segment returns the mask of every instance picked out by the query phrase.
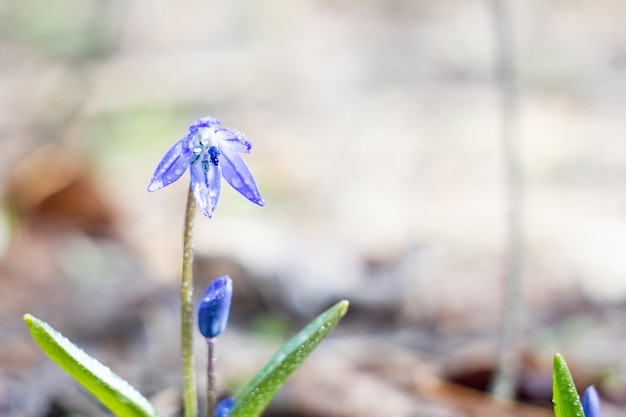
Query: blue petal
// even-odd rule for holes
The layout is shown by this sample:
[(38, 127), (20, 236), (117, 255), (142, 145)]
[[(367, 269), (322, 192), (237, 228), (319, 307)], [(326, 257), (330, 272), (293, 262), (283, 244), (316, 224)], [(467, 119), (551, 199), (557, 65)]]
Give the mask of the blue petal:
[(582, 402), (585, 417), (601, 417), (601, 405), (599, 396), (597, 391), (593, 385), (587, 388), (584, 394)]
[(189, 128), (189, 132), (191, 133), (195, 133), (199, 128), (216, 126), (215, 127), (219, 126), (222, 122), (218, 119), (207, 116), (205, 117), (200, 119), (193, 123)]
[(176, 143), (166, 154), (158, 165), (148, 188), (150, 192), (155, 191), (168, 185), (180, 178), (187, 168), (189, 166), (192, 155), (192, 153), (185, 148), (189, 138), (184, 138)]
[(223, 148), (241, 153), (250, 153), (252, 148), (252, 144), (250, 140), (242, 133), (234, 129), (226, 128), (220, 128), (215, 131), (215, 135), (219, 143), (220, 148)]
[(260, 194), (255, 180), (248, 166), (240, 154), (230, 151), (226, 149), (222, 149), (222, 153), (220, 157), (220, 164), (222, 168), (222, 175), (230, 185), (249, 200), (261, 206), (265, 205), (264, 201)]
[(208, 162), (208, 171), (205, 171), (201, 159), (190, 166), (192, 188), (195, 196), (196, 203), (201, 211), (206, 217), (211, 218), (218, 202), (221, 189), (221, 165), (215, 165)]

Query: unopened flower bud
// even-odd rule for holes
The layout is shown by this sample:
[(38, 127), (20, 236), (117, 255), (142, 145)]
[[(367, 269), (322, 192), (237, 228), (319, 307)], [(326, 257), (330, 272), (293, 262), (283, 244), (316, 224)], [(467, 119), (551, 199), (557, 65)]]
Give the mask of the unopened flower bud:
[(213, 338), (219, 336), (225, 329), (227, 325), (230, 311), (233, 289), (232, 279), (228, 276), (223, 276), (214, 280), (207, 289), (200, 304), (198, 315), (198, 322), (200, 331), (203, 336), (207, 338)]
[(233, 397), (227, 397), (222, 400), (217, 404), (215, 412), (215, 417), (228, 417), (231, 412), (235, 406), (236, 402)]
[(585, 392), (582, 400), (582, 404), (585, 416), (586, 417), (601, 417), (601, 410), (600, 399), (597, 391), (593, 385), (587, 388)]

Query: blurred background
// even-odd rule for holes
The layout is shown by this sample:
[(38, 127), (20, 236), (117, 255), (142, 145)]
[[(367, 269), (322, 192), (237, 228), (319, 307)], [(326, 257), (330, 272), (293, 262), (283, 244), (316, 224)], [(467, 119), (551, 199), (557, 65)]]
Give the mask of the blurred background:
[[(183, 216), (188, 177), (152, 195), (146, 189), (158, 161), (194, 120), (209, 114), (250, 136), (255, 147), (247, 159), (267, 204), (260, 209), (226, 186), (214, 219), (196, 218), (197, 296), (214, 277), (229, 273), (236, 282), (232, 321), (219, 346), (219, 390), (233, 394), (289, 336), (331, 304), (345, 297), (351, 301), (351, 312), (267, 410), (273, 416), (491, 416), (491, 398), (484, 393), (494, 369), (503, 310), (503, 283), (508, 260), (506, 167), (500, 131), (501, 115), (495, 71), (496, 43), (492, 4), (486, 1), (337, 0), (213, 1), (0, 0), (0, 416), (107, 415), (103, 409), (36, 347), (21, 318), (26, 311), (44, 319), (131, 382), (155, 402), (164, 417), (180, 413), (178, 295)], [(524, 180), (523, 241), (524, 346), (517, 401), (499, 415), (551, 415), (551, 365), (555, 352), (564, 354), (580, 389), (594, 382), (605, 401), (605, 415), (619, 415), (626, 407), (626, 26), (626, 3), (618, 1), (509, 0), (519, 98), (516, 130)], [(203, 341), (196, 339), (199, 358), (204, 354)], [(197, 360), (203, 385), (203, 360)]]

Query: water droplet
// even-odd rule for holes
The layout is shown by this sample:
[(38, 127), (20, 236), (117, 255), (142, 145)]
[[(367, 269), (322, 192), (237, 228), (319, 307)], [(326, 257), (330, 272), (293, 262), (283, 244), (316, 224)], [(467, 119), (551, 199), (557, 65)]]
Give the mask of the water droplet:
[(233, 177), (231, 181), (232, 181), (232, 186), (235, 188), (239, 188), (243, 185), (242, 182), (239, 177)]
[(163, 181), (159, 180), (152, 183), (149, 188), (149, 191), (154, 191), (162, 187), (163, 187)]

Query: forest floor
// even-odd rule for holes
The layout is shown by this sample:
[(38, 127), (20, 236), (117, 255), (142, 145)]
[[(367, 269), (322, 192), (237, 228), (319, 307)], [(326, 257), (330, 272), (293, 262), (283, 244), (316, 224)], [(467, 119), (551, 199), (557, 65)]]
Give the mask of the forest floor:
[(503, 315), (503, 286), (508, 256), (506, 169), (500, 137), (500, 110), (493, 68), (495, 44), (491, 9), (485, 1), (276, 1), (264, 6), (244, 0), (207, 2), (74, 0), (42, 9), (35, 1), (5, 0), (0, 7), (0, 191), (0, 407), (0, 416), (106, 415), (103, 410), (36, 348), (21, 318), (26, 311), (44, 319), (137, 386), (158, 404), (163, 417), (180, 412), (180, 380), (177, 314), (182, 222), (188, 177), (152, 195), (145, 190), (158, 161), (194, 120), (209, 114), (250, 136), (255, 147), (247, 157), (267, 204), (257, 208), (225, 185), (214, 219), (196, 219), (196, 295), (215, 277), (228, 273), (236, 282), (231, 325), (220, 342), (219, 379), (223, 392), (233, 392), (296, 330), (339, 299), (351, 300), (351, 312), (273, 403), (268, 416), (397, 416), (551, 415), (551, 368), (554, 353), (564, 354), (581, 389), (595, 383), (605, 403), (605, 416), (620, 415), (626, 408), (626, 127), (626, 29), (623, 23), (626, 5), (614, 0), (584, 3), (511, 1), (519, 102), (517, 129), (524, 184), (522, 204), (524, 329), (523, 364), (516, 401), (503, 406), (485, 393), (493, 373)]

